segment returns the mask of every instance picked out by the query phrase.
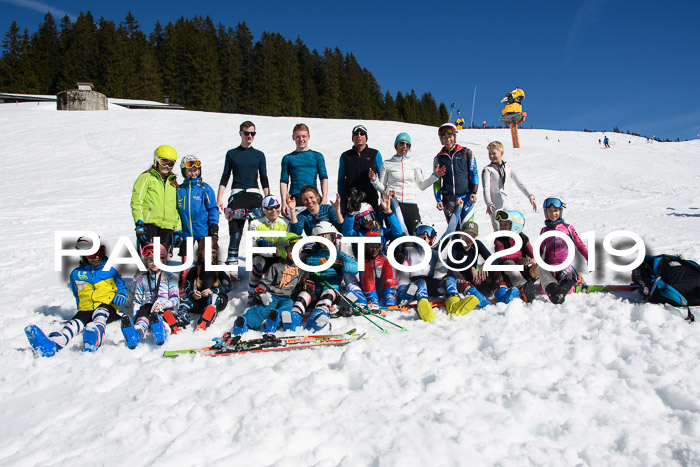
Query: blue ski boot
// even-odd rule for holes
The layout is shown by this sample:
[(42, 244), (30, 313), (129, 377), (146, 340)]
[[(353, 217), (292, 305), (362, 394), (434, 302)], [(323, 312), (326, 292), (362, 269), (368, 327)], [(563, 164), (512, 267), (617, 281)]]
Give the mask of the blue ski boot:
[(501, 287), (495, 291), (494, 294), (497, 302), (506, 303), (510, 303), (513, 299), (518, 297), (520, 292), (517, 288), (513, 287), (508, 288), (504, 287)]
[(308, 330), (313, 330), (315, 333), (322, 329), (328, 324), (329, 320), (329, 314), (321, 308), (313, 310), (306, 324), (305, 328)]
[(241, 316), (237, 318), (236, 317), (233, 328), (233, 335), (235, 336), (239, 336), (248, 331), (249, 329), (245, 318)]
[(266, 320), (265, 319), (265, 324), (263, 332), (266, 334), (273, 334), (277, 330), (280, 320), (280, 313), (276, 310), (271, 310)]
[(292, 331), (301, 325), (303, 319), (301, 315), (293, 311), (282, 311), (280, 315), (281, 315), (281, 320), (284, 330), (288, 331)]
[(158, 345), (162, 345), (166, 341), (167, 337), (167, 332), (163, 321), (159, 313), (152, 312), (149, 316), (149, 326), (154, 338), (155, 343)]
[(99, 328), (95, 323), (91, 322), (86, 325), (83, 335), (84, 345), (84, 352), (95, 352), (100, 346), (102, 342), (102, 333)]
[(48, 338), (38, 326), (31, 325), (26, 327), (25, 328), (25, 333), (34, 352), (37, 357), (43, 356), (46, 357), (53, 357), (57, 351), (61, 349), (54, 341)]
[(135, 349), (140, 342), (141, 338), (140, 333), (136, 329), (130, 317), (124, 314), (121, 319), (121, 326), (122, 332), (126, 341), (126, 344), (129, 349)]
[(467, 295), (474, 296), (479, 300), (479, 302), (477, 306), (478, 308), (482, 308), (488, 305), (489, 305), (489, 303), (485, 296), (475, 288), (471, 286), (466, 292)]

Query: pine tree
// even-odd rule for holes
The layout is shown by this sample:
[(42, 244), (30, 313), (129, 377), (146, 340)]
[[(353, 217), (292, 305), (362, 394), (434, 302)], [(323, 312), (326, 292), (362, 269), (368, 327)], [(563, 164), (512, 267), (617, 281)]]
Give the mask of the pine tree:
[(236, 112), (241, 113), (254, 114), (255, 104), (252, 95), (254, 53), (253, 36), (245, 22), (240, 22), (235, 29), (233, 37), (234, 41), (234, 46), (237, 50), (241, 60), (240, 71), (240, 78), (238, 86), (238, 95)]
[(396, 103), (395, 103), (394, 99), (389, 91), (387, 91), (384, 98), (384, 102), (383, 111), (381, 117), (382, 120), (399, 121), (400, 119)]
[(67, 15), (62, 22), (61, 40), (63, 48), (63, 60), (58, 85), (61, 90), (74, 89), (77, 82), (95, 82), (97, 77), (98, 50), (96, 36), (97, 27), (89, 10), (86, 14), (80, 13), (75, 22), (71, 25)]
[(19, 28), (16, 21), (13, 21), (2, 42), (3, 53), (2, 60), (2, 68), (0, 68), (0, 85), (8, 92), (12, 92), (19, 93), (24, 91), (20, 69), (22, 58), (22, 42)]
[(223, 24), (219, 23), (217, 27), (217, 49), (219, 60), (219, 73), (221, 77), (221, 111), (230, 113), (235, 112), (239, 104), (242, 58), (241, 51), (236, 45), (234, 37), (235, 34), (233, 28), (226, 28)]
[(320, 61), (317, 50), (312, 54), (299, 38), (296, 39), (295, 46), (300, 72), (301, 96), (301, 116), (313, 117), (320, 116), (319, 96), (318, 95), (316, 80)]
[(57, 74), (59, 66), (61, 52), (58, 32), (58, 28), (51, 14), (47, 13), (44, 17), (44, 21), (32, 36), (30, 51), (30, 57), (31, 65), (38, 80), (39, 94), (56, 94), (59, 90), (57, 84)]
[(321, 117), (326, 118), (342, 118), (340, 99), (341, 94), (340, 79), (340, 74), (342, 66), (342, 56), (340, 63), (337, 58), (340, 52), (336, 47), (336, 54), (327, 47), (324, 51), (319, 73), (320, 77), (319, 88)]
[(439, 120), (438, 125), (440, 125), (443, 123), (447, 122), (449, 118), (449, 113), (446, 106), (444, 102), (441, 102), (438, 109)]

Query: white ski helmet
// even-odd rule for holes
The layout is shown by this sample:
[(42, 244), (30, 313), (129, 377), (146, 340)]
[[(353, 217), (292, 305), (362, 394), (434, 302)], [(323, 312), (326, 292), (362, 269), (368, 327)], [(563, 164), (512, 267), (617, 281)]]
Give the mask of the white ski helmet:
[(322, 221), (312, 228), (312, 235), (317, 236), (321, 236), (325, 234), (338, 234), (337, 229), (333, 225), (333, 224), (327, 221)]
[(183, 158), (180, 164), (181, 172), (183, 177), (185, 177), (185, 168), (200, 168), (200, 177), (201, 175), (201, 162), (197, 156), (193, 155), (187, 155), (183, 157)]
[(439, 127), (438, 132), (439, 137), (442, 137), (445, 132), (450, 132), (450, 131), (456, 135), (458, 131), (457, 130), (457, 126), (452, 123), (444, 123)]

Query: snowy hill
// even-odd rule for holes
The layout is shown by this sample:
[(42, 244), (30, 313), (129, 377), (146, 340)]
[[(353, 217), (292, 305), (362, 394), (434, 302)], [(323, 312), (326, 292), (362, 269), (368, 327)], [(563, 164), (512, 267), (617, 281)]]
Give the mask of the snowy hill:
[[(177, 334), (160, 349), (149, 341), (132, 352), (126, 348), (117, 324), (108, 326), (105, 345), (95, 354), (83, 354), (81, 337), (52, 359), (35, 359), (23, 333), (28, 323), (52, 330), (74, 314), (75, 303), (66, 282), (74, 263), (67, 262), (62, 273), (53, 272), (55, 230), (93, 230), (111, 247), (119, 236), (133, 236), (129, 202), (133, 181), (151, 163), (154, 147), (168, 143), (182, 156), (196, 153), (203, 161), (203, 179), (217, 189), (226, 150), (239, 145), (238, 124), (249, 118), (258, 126), (255, 146), (266, 153), (271, 187), (277, 195), (281, 157), (294, 149), (292, 127), (303, 120), (311, 128), (311, 148), (324, 153), (334, 196), (339, 154), (350, 147), (351, 127), (363, 122), (369, 130), (369, 144), (389, 159), (396, 134), (406, 130), (413, 138), (412, 155), (427, 172), (440, 146), (434, 127), (388, 122), (239, 116), (185, 111), (140, 110), (95, 112), (57, 112), (52, 104), (0, 104), (1, 150), (6, 176), (2, 188), (3, 241), (0, 245), (0, 302), (5, 323), (0, 332), (0, 419), (0, 462), (4, 465), (231, 465), (553, 465), (700, 465), (700, 328), (683, 321), (683, 312), (670, 307), (636, 304), (608, 294), (574, 295), (561, 307), (546, 302), (499, 304), (452, 319), (440, 313), (433, 323), (423, 323), (412, 312), (390, 317), (410, 329), (382, 335), (361, 318), (333, 320), (333, 330), (359, 329), (371, 338), (345, 347), (222, 358), (183, 357), (173, 360), (161, 358), (163, 350), (205, 345), (231, 327), (235, 316), (245, 311), (244, 291), (239, 287), (231, 304), (208, 332)], [(488, 163), (486, 145), (495, 139), (505, 143), (505, 156), (540, 202), (547, 196), (563, 196), (568, 206), (564, 217), (581, 233), (594, 231), (597, 242), (597, 272), (585, 275), (589, 283), (629, 283), (629, 273), (617, 274), (605, 267), (604, 237), (617, 229), (640, 234), (650, 253), (679, 253), (700, 261), (700, 142), (648, 144), (644, 138), (609, 133), (613, 148), (601, 150), (602, 134), (525, 129), (520, 131), (521, 149), (511, 149), (509, 130), (463, 130), (457, 142), (473, 149), (480, 169)], [(544, 222), (542, 211), (532, 213), (524, 196), (516, 192), (515, 201), (526, 217), (525, 233), (535, 239)], [(422, 218), (444, 231), (444, 219), (427, 190), (419, 201)], [(476, 216), (484, 234), (490, 231), (481, 192)], [(228, 240), (228, 227), (221, 221), (222, 240)]]

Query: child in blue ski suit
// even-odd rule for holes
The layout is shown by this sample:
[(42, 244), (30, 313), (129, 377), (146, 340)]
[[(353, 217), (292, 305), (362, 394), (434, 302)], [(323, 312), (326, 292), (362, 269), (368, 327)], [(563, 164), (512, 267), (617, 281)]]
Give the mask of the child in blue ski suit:
[[(147, 244), (142, 250), (142, 255), (147, 271), (139, 273), (134, 279), (133, 321), (127, 314), (122, 316), (121, 327), (128, 347), (133, 350), (145, 337), (146, 331), (150, 328), (156, 344), (161, 345), (165, 342), (168, 330), (163, 320), (163, 315), (168, 314), (167, 321), (172, 321), (171, 315), (176, 313), (180, 303), (178, 281), (178, 276), (174, 273), (159, 270), (154, 261), (155, 249), (153, 244)], [(167, 252), (161, 244), (160, 249), (160, 260), (164, 265), (167, 260)]]
[[(103, 269), (107, 261), (105, 245), (101, 245), (95, 254), (81, 257), (79, 266), (71, 272), (69, 281), (72, 292), (75, 298), (78, 311), (59, 332), (51, 332), (47, 337), (38, 326), (33, 325), (25, 327), (25, 333), (37, 356), (51, 357), (67, 345), (71, 339), (83, 331), (84, 351), (93, 352), (99, 348), (104, 336), (106, 324), (118, 319), (118, 307), (125, 304), (128, 293), (120, 274), (113, 268)], [(77, 240), (75, 248), (79, 250), (88, 250), (91, 244), (89, 238), (81, 237)]]

